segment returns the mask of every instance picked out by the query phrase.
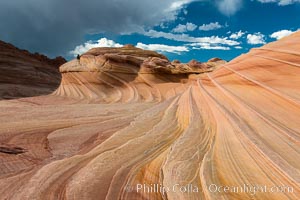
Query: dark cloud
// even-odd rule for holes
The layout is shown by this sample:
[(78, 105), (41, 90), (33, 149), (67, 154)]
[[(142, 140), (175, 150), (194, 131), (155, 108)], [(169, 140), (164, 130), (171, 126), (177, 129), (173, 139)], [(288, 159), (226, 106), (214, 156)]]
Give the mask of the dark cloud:
[(39, 52), (44, 53), (50, 56), (63, 55), (77, 45), (83, 42), (85, 33), (93, 33), (106, 32), (119, 34), (119, 33), (139, 31), (142, 27), (153, 26), (165, 20), (172, 20), (176, 15), (176, 11), (183, 4), (193, 0), (96, 0), (25, 0), (11, 0), (9, 1), (0, 1), (0, 39), (14, 44), (19, 47)]

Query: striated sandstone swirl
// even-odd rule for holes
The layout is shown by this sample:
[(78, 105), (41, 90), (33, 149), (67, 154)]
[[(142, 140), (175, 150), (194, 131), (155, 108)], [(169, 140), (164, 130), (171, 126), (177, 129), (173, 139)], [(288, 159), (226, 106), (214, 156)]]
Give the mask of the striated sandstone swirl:
[[(299, 199), (300, 193), (300, 142), (300, 31), (281, 40), (250, 51), (228, 63), (215, 59), (207, 63), (198, 63), (194, 61), (188, 64), (182, 64), (177, 61), (170, 62), (162, 55), (128, 46), (118, 49), (94, 49), (59, 68), (62, 73), (62, 83), (52, 95), (0, 102), (0, 199), (24, 200), (43, 199), (105, 199), (109, 200), (122, 199), (132, 200), (149, 199), (208, 199), (212, 200), (227, 199), (239, 200), (250, 199)], [(231, 192), (213, 192), (208, 189), (210, 185), (239, 187), (261, 185), (269, 189), (275, 186), (287, 186), (294, 191), (274, 192)], [(138, 184), (144, 184), (150, 187), (157, 185), (171, 190), (150, 192), (136, 189)], [(179, 186), (191, 186), (198, 188), (197, 192), (191, 191), (181, 192)]]

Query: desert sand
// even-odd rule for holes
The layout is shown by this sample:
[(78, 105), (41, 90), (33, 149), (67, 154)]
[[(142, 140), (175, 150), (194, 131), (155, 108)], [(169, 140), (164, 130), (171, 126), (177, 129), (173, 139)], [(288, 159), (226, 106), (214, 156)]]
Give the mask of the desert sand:
[[(146, 199), (150, 200), (167, 199), (173, 200), (194, 199), (218, 200), (223, 199), (243, 200), (248, 199), (297, 200), (300, 196), (300, 68), (300, 31), (290, 36), (251, 51), (227, 63), (216, 58), (205, 64), (193, 61), (188, 64), (168, 61), (166, 57), (158, 53), (139, 49), (129, 45), (119, 48), (95, 48), (60, 67), (61, 74), (52, 73), (50, 79), (61, 80), (55, 91), (47, 90), (48, 94), (30, 92), (32, 97), (0, 101), (0, 200), (41, 200), (74, 199), (78, 200), (99, 199), (115, 200), (120, 199), (135, 200)], [(256, 192), (254, 196), (249, 192), (213, 192), (211, 185), (222, 186), (265, 186), (269, 189), (275, 186), (287, 186), (294, 191), (276, 192)], [(150, 186), (158, 185), (171, 190), (153, 192), (137, 190), (139, 183)], [(179, 188), (188, 184), (199, 191), (182, 192)], [(7, 72), (0, 71), (1, 77)]]

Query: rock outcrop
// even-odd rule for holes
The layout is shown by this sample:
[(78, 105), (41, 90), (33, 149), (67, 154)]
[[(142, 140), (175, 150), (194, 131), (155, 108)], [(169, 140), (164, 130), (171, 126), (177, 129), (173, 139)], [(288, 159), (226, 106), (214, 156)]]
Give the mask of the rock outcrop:
[(17, 48), (10, 44), (0, 41), (0, 99), (11, 99), (15, 98), (36, 96), (48, 94), (54, 91), (59, 85), (61, 80), (61, 76), (58, 70), (60, 65), (66, 62), (65, 58), (59, 57), (54, 59), (50, 59), (43, 55), (36, 53), (33, 54), (25, 50), (21, 50)]
[[(166, 59), (163, 59), (155, 57), (151, 57), (147, 59), (142, 63), (140, 72), (143, 73), (155, 73), (162, 74), (160, 73), (173, 74), (198, 74), (206, 72), (210, 72), (214, 70), (216, 66), (205, 64), (207, 63), (201, 63), (195, 60), (192, 60), (188, 63), (181, 63), (177, 60), (170, 62)], [(218, 64), (217, 62), (216, 65)], [(226, 63), (221, 63), (224, 64)]]
[[(225, 64), (225, 61), (211, 61), (212, 64), (201, 63), (195, 60), (193, 60), (188, 63), (180, 63), (180, 61), (175, 61), (171, 62), (163, 55), (153, 51), (139, 49), (131, 45), (125, 45), (124, 47), (118, 48), (94, 48), (77, 58), (61, 66), (60, 71), (62, 74), (62, 82), (60, 86), (54, 94), (58, 96), (66, 96), (77, 99), (86, 99), (98, 102), (119, 102), (130, 101), (134, 99), (137, 101), (150, 101), (167, 98), (173, 91), (171, 88), (181, 82), (186, 82), (191, 74), (198, 74), (212, 71), (219, 65)], [(156, 80), (162, 83), (159, 87), (153, 86), (156, 84), (150, 80)]]
[(209, 71), (212, 71), (215, 66), (219, 64), (224, 64), (225, 62), (221, 60), (212, 60), (208, 62), (215, 64), (209, 65), (193, 60), (186, 64), (175, 61), (171, 62), (163, 55), (153, 51), (139, 49), (131, 45), (126, 45), (121, 48), (94, 48), (90, 50), (85, 54), (81, 55), (79, 59), (75, 59), (65, 64), (60, 67), (60, 72), (64, 73), (69, 72), (113, 72), (136, 73), (155, 73), (162, 74), (160, 73), (175, 74), (184, 74), (201, 73)]
[[(293, 35), (251, 51), (227, 63), (218, 59), (213, 59), (206, 63), (192, 62), (183, 65), (178, 61), (169, 62), (164, 56), (153, 52), (143, 51), (130, 46), (119, 49), (94, 49), (61, 67), (62, 81), (59, 88), (51, 95), (4, 101), (0, 101), (0, 200), (62, 199), (102, 199), (112, 200), (119, 199), (132, 200), (149, 199), (153, 200), (168, 199), (205, 199), (209, 200), (228, 199), (241, 200), (248, 199), (297, 200), (300, 195), (300, 136), (300, 31)], [(216, 68), (213, 72), (205, 71), (199, 74), (189, 74), (191, 70), (207, 69)]]

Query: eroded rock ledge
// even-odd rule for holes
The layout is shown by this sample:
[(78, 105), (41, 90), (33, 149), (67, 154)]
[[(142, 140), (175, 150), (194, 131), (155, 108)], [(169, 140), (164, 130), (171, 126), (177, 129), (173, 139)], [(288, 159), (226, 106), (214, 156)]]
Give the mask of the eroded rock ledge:
[(192, 59), (189, 63), (182, 63), (177, 60), (170, 62), (167, 57), (154, 51), (144, 50), (135, 47), (131, 45), (126, 45), (120, 48), (94, 48), (90, 50), (85, 54), (81, 55), (79, 59), (75, 59), (65, 64), (60, 67), (60, 72), (64, 73), (67, 72), (92, 72), (107, 71), (127, 73), (156, 73), (179, 74), (187, 74), (208, 72), (213, 71), (217, 65), (224, 64), (227, 62), (226, 61), (216, 58), (210, 60), (206, 63), (202, 63)]

